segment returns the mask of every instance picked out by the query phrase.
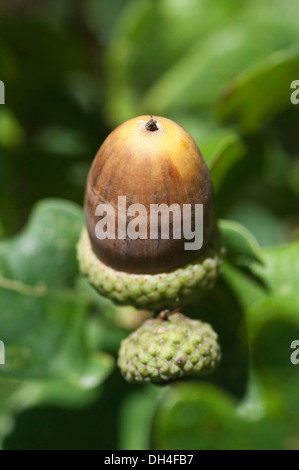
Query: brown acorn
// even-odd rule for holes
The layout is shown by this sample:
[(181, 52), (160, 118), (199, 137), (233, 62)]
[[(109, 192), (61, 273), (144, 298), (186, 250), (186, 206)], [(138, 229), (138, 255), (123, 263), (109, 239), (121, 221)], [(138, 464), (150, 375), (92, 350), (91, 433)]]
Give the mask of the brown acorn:
[[(147, 308), (178, 305), (181, 301), (192, 297), (191, 290), (203, 290), (212, 284), (221, 263), (221, 253), (214, 215), (213, 191), (209, 172), (202, 156), (196, 144), (189, 134), (180, 126), (167, 118), (146, 116), (142, 116), (130, 120), (116, 128), (105, 140), (95, 158), (88, 176), (85, 198), (85, 215), (88, 237), (85, 232), (79, 245), (79, 259), (82, 270), (101, 292), (122, 303), (130, 303)], [(195, 207), (201, 204), (203, 208), (202, 223), (202, 242), (197, 249), (186, 249), (186, 242), (190, 242), (190, 236), (185, 237), (182, 214), (188, 205), (191, 214), (190, 229), (195, 234), (197, 229)], [(162, 214), (158, 214), (158, 230), (155, 237), (151, 236), (151, 210), (158, 207), (175, 207), (180, 219), (170, 210), (169, 215), (169, 238), (163, 239), (161, 226)], [(97, 226), (104, 216), (106, 225), (115, 229), (115, 237), (98, 237)], [(172, 294), (168, 293), (168, 302), (161, 301), (164, 295), (163, 288), (166, 281), (168, 290), (173, 290)], [(127, 231), (133, 221), (136, 237), (129, 237)], [(135, 204), (143, 205), (145, 212), (135, 211)], [(103, 211), (107, 204), (113, 210)], [(195, 269), (199, 268), (200, 273), (194, 274)], [(184, 274), (188, 281), (184, 282)]]

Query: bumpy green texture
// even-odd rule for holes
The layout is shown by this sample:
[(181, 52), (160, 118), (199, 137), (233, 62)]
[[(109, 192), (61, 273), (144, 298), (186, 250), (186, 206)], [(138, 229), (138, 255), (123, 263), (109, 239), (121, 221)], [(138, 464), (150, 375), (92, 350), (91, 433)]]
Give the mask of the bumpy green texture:
[(213, 371), (220, 361), (221, 353), (217, 335), (209, 324), (187, 318), (182, 313), (172, 313), (166, 321), (159, 318), (147, 320), (142, 326), (121, 342), (118, 363), (123, 375), (127, 381), (140, 383), (149, 381), (161, 383), (191, 375), (203, 375)]
[(190, 301), (198, 295), (213, 287), (215, 280), (219, 273), (224, 252), (217, 234), (210, 247), (201, 258), (180, 268), (170, 272), (152, 275), (144, 274), (134, 274), (117, 271), (107, 266), (100, 261), (93, 252), (89, 237), (86, 229), (84, 229), (78, 245), (78, 256), (81, 272), (86, 275), (90, 283), (103, 295), (118, 303), (132, 305), (138, 308), (153, 310), (167, 308), (175, 308)]

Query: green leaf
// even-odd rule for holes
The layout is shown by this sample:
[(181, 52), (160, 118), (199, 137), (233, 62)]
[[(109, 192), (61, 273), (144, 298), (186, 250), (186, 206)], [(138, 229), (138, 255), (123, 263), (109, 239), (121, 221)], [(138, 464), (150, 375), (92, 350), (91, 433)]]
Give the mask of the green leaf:
[(215, 192), (217, 193), (226, 175), (235, 163), (239, 160), (244, 156), (246, 151), (245, 146), (240, 138), (235, 134), (227, 134), (218, 144), (213, 150), (210, 154), (208, 159), (208, 163)]
[(252, 234), (247, 229), (237, 222), (225, 220), (220, 220), (219, 225), (220, 229), (223, 236), (224, 242), (227, 252), (227, 259), (234, 264), (243, 265), (254, 261), (261, 263), (263, 262), (262, 252), (257, 242)]
[(266, 287), (266, 290), (253, 283), (238, 270), (228, 265), (224, 266), (223, 275), (233, 289), (239, 302), (243, 307), (246, 315), (251, 351), (251, 366), (263, 389), (267, 412), (279, 420), (277, 427), (287, 429), (285, 437), (279, 448), (298, 449), (298, 418), (299, 414), (298, 397), (298, 366), (291, 364), (291, 343), (299, 338), (299, 262), (299, 243), (295, 242), (287, 245), (271, 247), (263, 250), (264, 265), (254, 264), (251, 269), (262, 279)]
[(0, 144), (4, 147), (10, 148), (15, 147), (21, 144), (23, 140), (24, 136), (23, 130), (20, 124), (10, 109), (6, 105), (0, 107)]
[[(134, 115), (152, 113), (173, 117), (173, 113), (178, 114), (178, 110), (182, 113), (198, 111), (199, 115), (209, 110), (210, 115), (223, 88), (238, 75), (258, 64), (262, 64), (271, 54), (282, 51), (289, 51), (296, 46), (298, 39), (298, 23), (296, 19), (297, 9), (286, 1), (273, 0), (270, 11), (268, 1), (264, 0), (257, 2), (235, 0), (231, 2), (216, 1), (212, 4), (206, 0), (196, 1), (190, 0), (181, 5), (175, 0), (162, 0), (159, 2), (131, 1), (123, 11), (117, 23), (113, 38), (107, 50), (106, 61), (107, 84), (108, 88), (107, 101), (107, 112), (112, 124), (116, 125)], [(152, 34), (155, 29), (155, 37), (153, 41)]]
[(283, 426), (278, 426), (273, 418), (263, 417), (252, 419), (243, 412), (239, 412), (236, 401), (224, 391), (211, 385), (202, 383), (181, 384), (170, 387), (157, 410), (152, 432), (152, 438), (156, 449), (186, 450), (191, 449), (205, 450), (254, 449), (267, 449), (282, 448), (285, 435), (285, 430)]
[(78, 132), (73, 131), (75, 130), (60, 127), (50, 126), (43, 129), (36, 139), (38, 147), (41, 151), (48, 152), (55, 155), (63, 155), (69, 157), (78, 157), (86, 152), (86, 144), (84, 141), (84, 136)]
[[(89, 328), (87, 315), (93, 299), (77, 289), (78, 266), (76, 259), (76, 246), (82, 226), (82, 210), (74, 204), (60, 200), (48, 200), (39, 203), (35, 208), (28, 224), (20, 234), (12, 238), (0, 242), (0, 339), (5, 343), (5, 356), (6, 364), (0, 366), (0, 436), (4, 437), (10, 431), (13, 424), (12, 416), (23, 409), (40, 404), (53, 404), (65, 406), (82, 406), (91, 402), (98, 394), (98, 388), (110, 373), (115, 363), (111, 356), (98, 352), (99, 343), (89, 343)], [(100, 330), (102, 325), (98, 324), (92, 327)]]
[(76, 258), (76, 245), (82, 225), (82, 211), (73, 204), (57, 200), (40, 202), (34, 211), (29, 223), (22, 233), (10, 240), (5, 240), (0, 243), (0, 338), (5, 343), (6, 355), (6, 365), (1, 367), (0, 374), (16, 378), (29, 379), (56, 377), (66, 377), (75, 384), (89, 382), (95, 386), (100, 383), (103, 376), (101, 360), (100, 356), (94, 357), (95, 351), (90, 351), (87, 342), (87, 329), (86, 316), (90, 303), (88, 298), (78, 295), (74, 290), (78, 269)]
[(255, 131), (268, 121), (273, 118), (282, 110), (288, 106), (291, 106), (290, 100), (291, 92), (290, 86), (295, 77), (299, 76), (299, 55), (297, 51), (293, 52), (288, 51), (275, 53), (261, 64), (247, 70), (231, 81), (226, 87), (224, 91), (218, 107), (219, 114), (223, 121), (228, 122), (237, 122), (247, 131)]
[(299, 243), (295, 242), (291, 244), (280, 246), (276, 246), (263, 250), (263, 265), (256, 264), (251, 266), (252, 271), (261, 279), (266, 287), (266, 289), (262, 289), (254, 286), (250, 280), (239, 271), (230, 266), (226, 265), (224, 271), (224, 275), (238, 297), (240, 302), (246, 307), (248, 323), (252, 335), (256, 335), (259, 328), (273, 320), (293, 322), (297, 325), (299, 324), (299, 281)]
[(138, 391), (131, 394), (127, 397), (122, 406), (120, 430), (120, 448), (126, 450), (148, 450), (151, 446), (151, 427), (155, 411), (157, 407), (157, 403), (165, 394), (167, 390), (166, 389), (153, 386), (149, 386), (142, 390), (142, 392)]

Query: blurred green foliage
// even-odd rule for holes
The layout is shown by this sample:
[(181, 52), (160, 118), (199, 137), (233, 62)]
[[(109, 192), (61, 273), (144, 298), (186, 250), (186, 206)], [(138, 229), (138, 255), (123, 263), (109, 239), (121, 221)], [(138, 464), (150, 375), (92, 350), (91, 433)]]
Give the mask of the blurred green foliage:
[[(0, 368), (0, 440), (4, 448), (203, 449), (299, 449), (298, 373), (290, 361), (290, 343), (299, 336), (299, 211), (298, 107), (290, 104), (291, 82), (299, 78), (299, 5), (287, 0), (216, 0), (72, 0), (3, 0), (0, 9), (0, 78), (6, 84), (6, 104), (0, 106), (0, 339), (6, 343), (6, 365)], [(120, 340), (146, 316), (130, 307), (118, 308), (95, 293), (79, 275), (74, 248), (82, 226), (82, 202), (87, 172), (95, 153), (109, 131), (125, 119), (144, 113), (168, 116), (186, 128), (196, 140), (212, 173), (218, 216), (222, 219), (220, 225), (228, 251), (223, 273), (213, 291), (187, 309), (187, 314), (209, 321), (219, 334), (224, 356), (219, 369), (205, 381), (191, 380), (166, 387), (138, 387), (126, 384), (114, 366)]]

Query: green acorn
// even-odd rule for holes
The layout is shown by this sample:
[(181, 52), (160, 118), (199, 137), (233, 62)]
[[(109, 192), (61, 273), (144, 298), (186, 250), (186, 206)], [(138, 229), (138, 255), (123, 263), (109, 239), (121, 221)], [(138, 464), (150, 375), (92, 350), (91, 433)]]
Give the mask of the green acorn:
[(125, 379), (130, 382), (142, 383), (147, 382), (164, 383), (187, 376), (201, 376), (212, 372), (217, 366), (221, 357), (221, 352), (217, 335), (209, 324), (187, 318), (182, 313), (173, 313), (166, 316), (162, 314), (157, 318), (148, 320), (121, 343), (119, 354), (118, 364)]
[[(126, 122), (113, 131), (103, 143), (93, 163), (88, 177), (85, 198), (85, 213), (86, 225), (78, 246), (78, 256), (81, 272), (86, 275), (92, 285), (102, 294), (121, 304), (129, 304), (142, 309), (155, 310), (180, 306), (212, 287), (219, 273), (224, 252), (214, 216), (213, 190), (208, 169), (198, 148), (188, 133), (177, 124), (166, 118), (142, 116)], [(186, 207), (190, 207), (190, 228), (196, 238), (198, 234), (196, 207), (203, 206), (202, 227), (202, 243), (191, 249), (185, 249), (190, 240), (183, 229), (183, 216), (178, 221), (175, 210), (169, 216), (168, 223), (169, 237), (162, 236), (162, 208), (176, 208), (182, 215)], [(157, 216), (158, 230), (152, 237), (151, 212), (153, 205), (160, 211)], [(107, 237), (103, 231), (99, 234), (99, 227), (105, 227)], [(175, 235), (175, 229), (180, 231), (180, 236)], [(109, 236), (112, 227), (115, 235)], [(144, 208), (144, 213), (138, 207)]]

